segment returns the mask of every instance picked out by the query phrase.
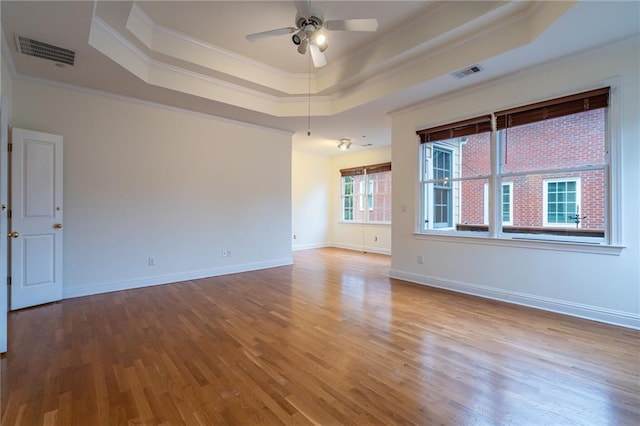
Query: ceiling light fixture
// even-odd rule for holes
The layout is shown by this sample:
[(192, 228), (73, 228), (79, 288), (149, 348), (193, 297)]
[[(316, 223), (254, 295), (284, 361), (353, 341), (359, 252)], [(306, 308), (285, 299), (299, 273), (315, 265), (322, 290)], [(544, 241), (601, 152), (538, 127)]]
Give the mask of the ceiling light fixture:
[(350, 139), (343, 138), (345, 139), (340, 139), (340, 141), (338, 145), (338, 149), (342, 150), (340, 151), (345, 151), (349, 149), (352, 143), (351, 143)]
[(300, 43), (297, 48), (297, 51), (301, 54), (305, 54), (307, 50), (309, 43), (307, 39), (303, 39)]
[(296, 45), (300, 45), (302, 41), (306, 39), (306, 35), (303, 30), (299, 30), (299, 31), (292, 35), (292, 42)]

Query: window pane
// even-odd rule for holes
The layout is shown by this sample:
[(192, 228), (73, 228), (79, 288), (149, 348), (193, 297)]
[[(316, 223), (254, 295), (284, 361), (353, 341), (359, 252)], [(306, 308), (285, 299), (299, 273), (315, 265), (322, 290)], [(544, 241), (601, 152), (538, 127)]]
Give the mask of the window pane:
[(354, 190), (354, 210), (353, 208), (354, 221), (359, 222), (364, 221), (365, 217), (364, 207), (365, 201), (366, 190), (365, 185), (366, 175), (358, 175), (354, 177), (354, 182), (353, 186)]
[(452, 159), (453, 154), (452, 150), (441, 146), (434, 146), (433, 151), (434, 158), (433, 165), (433, 178), (437, 180), (434, 184), (434, 203), (433, 207), (434, 211), (434, 228), (451, 227), (452, 223), (451, 217), (452, 211), (452, 205), (451, 183), (447, 179), (451, 179), (453, 170)]
[(432, 202), (431, 191), (430, 189), (431, 185), (429, 184), (422, 184), (422, 204), (421, 209), (423, 214), (422, 217), (421, 230), (426, 230), (430, 228), (432, 217), (431, 211), (430, 207)]
[(343, 208), (342, 209), (342, 220), (347, 221), (353, 220), (353, 182), (354, 178), (351, 176), (346, 176), (342, 178), (342, 192), (343, 196), (342, 201)]
[(434, 148), (434, 155), (433, 179), (442, 180), (447, 178), (451, 178), (451, 152), (440, 148)]
[[(599, 237), (604, 236), (605, 220), (605, 178), (603, 169), (594, 171), (556, 174), (534, 174), (517, 177), (510, 177), (513, 181), (512, 186), (513, 218), (512, 229), (503, 228), (505, 232), (531, 233), (538, 234), (558, 234), (557, 229), (565, 229), (562, 235), (577, 235)], [(577, 233), (578, 230), (587, 232)]]
[(503, 225), (511, 225), (512, 207), (511, 186), (513, 185), (510, 183), (503, 183), (502, 188), (502, 219)]
[[(485, 197), (488, 201), (488, 193), (485, 195), (485, 187), (488, 191), (488, 179), (476, 179), (474, 180), (462, 181), (457, 183), (460, 187), (460, 220), (456, 222), (456, 230), (481, 231), (487, 231), (488, 218), (485, 222), (485, 215), (488, 215), (488, 202), (485, 201)], [(485, 211), (485, 205), (487, 210)]]
[(601, 108), (575, 114), (525, 125), (509, 128), (501, 131), (503, 173), (533, 171), (569, 168), (591, 165), (603, 165), (605, 161), (605, 109)]
[(423, 229), (438, 229), (468, 231), (486, 231), (485, 220), (485, 202), (484, 185), (488, 179), (477, 177), (491, 174), (490, 159), (490, 132), (480, 134), (423, 144), (421, 164), (423, 165)]
[[(557, 192), (557, 196), (553, 201), (550, 196), (547, 201), (549, 213), (547, 220), (548, 224), (569, 224), (574, 223), (576, 217), (579, 213), (577, 209), (576, 196), (576, 181), (570, 181), (566, 182), (561, 182), (556, 185), (547, 182), (549, 194), (553, 189)], [(573, 201), (567, 201), (570, 195)]]
[(461, 156), (460, 177), (467, 178), (479, 176), (486, 176), (491, 174), (490, 151), (490, 132), (478, 134), (464, 137), (461, 146)]
[(378, 222), (391, 223), (391, 217), (392, 202), (391, 193), (391, 171), (388, 172), (376, 173), (368, 175), (369, 183), (369, 189), (373, 192), (368, 195), (369, 206), (368, 217), (368, 221), (373, 222)]

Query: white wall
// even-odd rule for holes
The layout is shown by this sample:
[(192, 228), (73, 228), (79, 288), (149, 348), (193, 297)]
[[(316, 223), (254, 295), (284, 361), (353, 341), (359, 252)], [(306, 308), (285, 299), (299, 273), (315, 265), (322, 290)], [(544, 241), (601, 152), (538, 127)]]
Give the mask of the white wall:
[(329, 169), (330, 157), (298, 151), (294, 150), (292, 161), (292, 210), (293, 235), (292, 246), (293, 250), (306, 249), (324, 247), (328, 245), (329, 231), (330, 176)]
[[(332, 246), (349, 249), (386, 254), (391, 254), (391, 225), (346, 223), (341, 220), (341, 180), (340, 169), (377, 164), (391, 162), (391, 146), (377, 148), (368, 148), (363, 150), (331, 157), (330, 170), (330, 189), (331, 193), (330, 216), (331, 231), (330, 236)], [(392, 179), (395, 179), (395, 170), (396, 164), (392, 162)], [(391, 194), (394, 199), (395, 194)]]
[[(69, 297), (100, 292), (263, 268), (291, 263), (291, 135), (276, 131), (148, 104), (16, 79), (14, 83), (13, 126), (64, 135), (64, 296)], [(231, 257), (221, 257), (222, 249), (231, 250)], [(148, 266), (148, 257), (155, 257), (155, 266)]]
[[(640, 327), (640, 175), (639, 84), (640, 66), (639, 44), (637, 39), (533, 69), (473, 90), (427, 103), (417, 108), (399, 113), (393, 117), (393, 237), (392, 276), (413, 281), (525, 304), (633, 327)], [(599, 254), (511, 247), (475, 243), (470, 239), (447, 240), (443, 238), (418, 237), (414, 236), (417, 207), (418, 145), (415, 130), (535, 101), (590, 89), (617, 76), (620, 83), (619, 92), (622, 148), (622, 219), (623, 243), (627, 246), (619, 256)], [(424, 264), (417, 264), (417, 256), (424, 256)]]

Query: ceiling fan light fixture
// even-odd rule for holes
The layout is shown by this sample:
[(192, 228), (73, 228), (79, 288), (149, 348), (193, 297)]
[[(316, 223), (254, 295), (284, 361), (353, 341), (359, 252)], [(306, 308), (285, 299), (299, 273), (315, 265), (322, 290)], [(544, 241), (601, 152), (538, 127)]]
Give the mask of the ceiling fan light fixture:
[(292, 36), (292, 42), (296, 45), (298, 46), (307, 38), (305, 33), (301, 29), (294, 34)]
[(304, 54), (308, 51), (307, 50), (309, 43), (307, 39), (303, 39), (298, 46), (297, 50), (299, 54)]
[(349, 19), (324, 21), (324, 16), (322, 11), (310, 7), (310, 0), (304, 1), (294, 1), (297, 11), (295, 18), (295, 27), (286, 27), (249, 34), (244, 37), (249, 41), (256, 41), (267, 37), (285, 35), (290, 35), (292, 42), (297, 48), (298, 53), (303, 54), (309, 53), (315, 68), (322, 68), (328, 63), (324, 53), (327, 48), (325, 31), (377, 31), (378, 24), (376, 19)]
[(340, 141), (338, 145), (338, 149), (342, 150), (340, 151), (345, 151), (349, 149), (352, 143), (351, 143), (350, 139), (340, 139)]

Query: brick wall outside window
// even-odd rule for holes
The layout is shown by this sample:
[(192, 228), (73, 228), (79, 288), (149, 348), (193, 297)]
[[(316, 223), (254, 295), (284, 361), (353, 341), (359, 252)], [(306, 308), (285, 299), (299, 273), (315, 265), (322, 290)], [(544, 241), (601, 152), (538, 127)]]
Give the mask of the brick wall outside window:
[[(523, 126), (508, 129), (506, 137), (506, 152), (503, 158), (505, 171), (531, 171), (547, 169), (557, 169), (575, 166), (600, 165), (604, 163), (604, 108), (571, 115)], [(581, 228), (592, 229), (604, 229), (604, 186), (603, 171), (546, 175), (533, 175), (504, 178), (503, 182), (513, 182), (513, 226), (532, 227), (541, 227), (543, 223), (543, 180), (551, 178), (580, 177), (581, 185), (580, 216), (586, 216), (581, 223)], [(468, 141), (461, 148), (462, 164), (460, 168), (462, 177), (469, 177), (475, 174), (490, 174), (489, 151), (489, 141), (485, 134), (469, 136)], [(460, 223), (480, 224), (484, 222), (484, 186), (482, 181), (463, 181), (460, 186), (462, 201)]]

